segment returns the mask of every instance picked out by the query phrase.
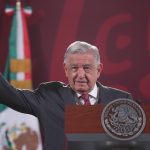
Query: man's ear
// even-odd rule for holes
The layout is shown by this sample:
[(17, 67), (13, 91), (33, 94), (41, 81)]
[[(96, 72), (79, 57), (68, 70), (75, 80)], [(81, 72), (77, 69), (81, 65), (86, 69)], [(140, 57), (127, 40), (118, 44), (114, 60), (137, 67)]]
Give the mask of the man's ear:
[(63, 62), (63, 67), (65, 72), (66, 78), (68, 75), (68, 69), (66, 64), (64, 63)]
[(101, 62), (98, 66), (97, 71), (98, 69), (98, 78), (99, 78), (101, 73), (103, 69), (103, 64)]

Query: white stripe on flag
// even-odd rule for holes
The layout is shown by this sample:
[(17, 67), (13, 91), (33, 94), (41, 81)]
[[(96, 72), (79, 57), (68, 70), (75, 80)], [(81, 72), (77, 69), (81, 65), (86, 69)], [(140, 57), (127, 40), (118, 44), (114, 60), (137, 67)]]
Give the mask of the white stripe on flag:
[[(24, 44), (23, 40), (24, 42), (23, 35), (23, 28), (22, 19), (21, 8), (17, 8), (16, 12), (17, 20), (17, 31), (16, 35), (17, 33), (16, 42), (17, 40), (16, 47), (17, 59), (24, 59)], [(25, 80), (25, 73), (23, 72), (18, 72), (16, 75), (17, 80)]]

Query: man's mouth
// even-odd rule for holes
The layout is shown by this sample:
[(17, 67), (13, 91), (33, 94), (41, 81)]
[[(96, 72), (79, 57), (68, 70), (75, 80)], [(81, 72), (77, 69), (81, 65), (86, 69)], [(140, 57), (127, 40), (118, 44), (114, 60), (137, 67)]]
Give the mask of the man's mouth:
[(87, 81), (74, 81), (77, 83), (82, 83), (80, 84), (84, 83), (87, 83)]

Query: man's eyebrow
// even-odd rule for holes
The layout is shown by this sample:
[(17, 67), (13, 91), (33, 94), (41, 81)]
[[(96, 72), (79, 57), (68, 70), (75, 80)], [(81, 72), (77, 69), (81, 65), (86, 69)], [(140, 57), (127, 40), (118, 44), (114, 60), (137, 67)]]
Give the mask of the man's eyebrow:
[(83, 66), (93, 67), (95, 65), (89, 64), (84, 64)]
[(92, 66), (92, 64), (84, 64), (82, 65), (88, 66)]
[(79, 66), (76, 64), (71, 64), (68, 66)]

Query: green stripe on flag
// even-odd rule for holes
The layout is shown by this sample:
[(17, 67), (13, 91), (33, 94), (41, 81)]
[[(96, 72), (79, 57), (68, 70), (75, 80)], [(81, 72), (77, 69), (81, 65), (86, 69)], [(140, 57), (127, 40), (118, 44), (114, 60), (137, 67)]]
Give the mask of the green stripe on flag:
[(16, 11), (13, 17), (11, 30), (9, 42), (9, 54), (10, 60), (12, 58), (16, 58), (16, 42), (17, 28)]
[[(17, 55), (16, 52), (16, 44), (17, 40), (16, 42), (17, 30), (17, 22), (16, 11), (15, 11), (13, 16), (12, 23), (11, 31), (10, 35), (9, 44), (9, 70), (10, 68), (10, 60), (17, 57), (15, 56)], [(14, 73), (10, 71), (10, 74), (9, 79), (12, 80), (16, 80), (16, 73)]]

